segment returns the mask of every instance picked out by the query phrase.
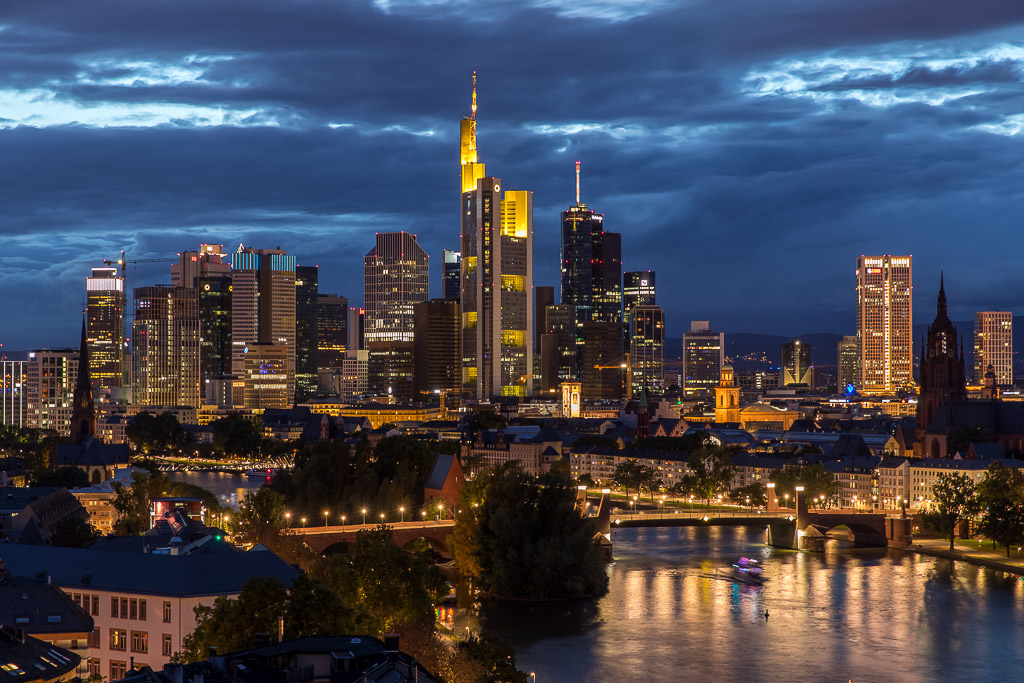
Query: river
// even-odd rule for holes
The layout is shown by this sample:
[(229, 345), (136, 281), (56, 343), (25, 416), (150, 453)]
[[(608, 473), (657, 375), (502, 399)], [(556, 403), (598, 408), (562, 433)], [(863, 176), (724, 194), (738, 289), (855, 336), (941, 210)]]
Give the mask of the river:
[[(613, 532), (615, 562), (609, 565), (610, 592), (598, 601), (539, 605), (485, 603), (476, 613), (460, 611), (454, 627), (492, 632), (515, 646), (519, 669), (536, 673), (536, 683), (604, 681), (897, 681), (1019, 680), (1024, 659), (1024, 580), (975, 566), (893, 550), (848, 548), (831, 541), (823, 554), (777, 550), (764, 546), (765, 529), (736, 527), (677, 527), (669, 528), (618, 529)], [(739, 585), (714, 575), (743, 555), (761, 560), (771, 581), (760, 587)]]
[(265, 481), (257, 477), (221, 472), (184, 472), (176, 471), (165, 473), (169, 480), (197, 485), (214, 493), (222, 506), (238, 510), (239, 502), (247, 492), (260, 488)]

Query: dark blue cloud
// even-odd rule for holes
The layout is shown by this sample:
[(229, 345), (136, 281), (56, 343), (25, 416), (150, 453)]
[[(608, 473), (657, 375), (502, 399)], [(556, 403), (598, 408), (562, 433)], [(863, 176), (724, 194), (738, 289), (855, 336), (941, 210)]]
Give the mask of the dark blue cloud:
[[(1024, 8), (998, 2), (896, 0), (621, 2), (611, 0), (477, 2), (412, 0), (209, 3), (204, 0), (7, 3), (0, 11), (0, 234), (5, 244), (0, 280), (0, 341), (10, 348), (74, 343), (87, 270), (124, 249), (139, 259), (169, 256), (204, 242), (284, 247), (305, 263), (321, 265), (321, 288), (361, 300), (361, 257), (372, 245), (374, 231), (405, 229), (416, 233), (435, 261), (435, 293), (441, 249), (458, 245), (458, 119), (468, 112), (470, 71), (480, 72), (479, 136), (482, 160), (508, 186), (535, 190), (535, 284), (557, 284), (558, 215), (573, 199), (573, 161), (584, 160), (583, 198), (623, 235), (624, 269), (655, 269), (673, 337), (692, 319), (707, 319), (722, 329), (790, 334), (820, 330), (850, 333), (854, 326), (853, 266), (861, 253), (914, 253), (920, 321), (929, 317), (939, 268), (945, 268), (954, 317), (965, 319), (982, 306), (1024, 310), (1015, 258), (1021, 246), (1015, 218), (1021, 214), (1024, 49), (1018, 39)], [(167, 264), (141, 264), (128, 273), (136, 285), (169, 280)]]

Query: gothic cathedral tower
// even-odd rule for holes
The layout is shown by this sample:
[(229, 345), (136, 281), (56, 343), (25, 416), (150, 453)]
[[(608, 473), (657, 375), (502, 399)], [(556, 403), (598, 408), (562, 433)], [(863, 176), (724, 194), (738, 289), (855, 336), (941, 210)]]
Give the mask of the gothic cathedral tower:
[(919, 381), (920, 389), (917, 408), (915, 431), (915, 455), (922, 456), (940, 457), (946, 454), (923, 453), (923, 441), (925, 432), (942, 405), (947, 402), (966, 401), (966, 378), (962, 347), (958, 351), (956, 329), (947, 314), (947, 305), (942, 275), (940, 277), (940, 290), (938, 296), (936, 319), (928, 328), (927, 337), (922, 346), (922, 357)]

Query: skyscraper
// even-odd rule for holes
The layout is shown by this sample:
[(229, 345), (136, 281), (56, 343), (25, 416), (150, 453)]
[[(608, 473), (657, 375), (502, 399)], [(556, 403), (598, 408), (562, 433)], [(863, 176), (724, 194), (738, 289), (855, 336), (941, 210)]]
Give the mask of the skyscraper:
[(343, 363), (349, 343), (348, 326), (349, 310), (347, 297), (331, 294), (319, 294), (317, 301), (317, 343), (318, 347), (317, 362), (318, 369), (339, 369), (343, 367)]
[(1013, 385), (1013, 349), (1012, 328), (1013, 324), (1012, 313), (1007, 311), (982, 311), (976, 313), (974, 331), (974, 383), (982, 384), (988, 365), (992, 365), (997, 385)]
[(30, 428), (54, 430), (63, 435), (69, 435), (73, 403), (73, 397), (78, 375), (79, 351), (74, 349), (44, 349), (30, 352), (27, 364), (27, 407), (26, 426)]
[(296, 266), (296, 297), (295, 302), (296, 329), (295, 384), (296, 388), (295, 403), (302, 402), (316, 393), (318, 360), (318, 266)]
[(209, 276), (230, 276), (230, 263), (225, 261), (226, 256), (223, 251), (223, 245), (207, 244), (201, 244), (198, 251), (184, 251), (179, 254), (179, 263), (171, 265), (171, 285), (197, 289), (201, 278)]
[(366, 315), (365, 344), (383, 341), (412, 341), (414, 320), (412, 307), (415, 303), (428, 300), (429, 294), (429, 256), (419, 245), (416, 236), (404, 232), (376, 233), (375, 247), (364, 256), (364, 299)]
[(0, 425), (9, 425), (20, 428), (26, 426), (27, 412), (27, 360), (8, 360), (0, 358)]
[(710, 331), (709, 321), (692, 321), (690, 330), (683, 335), (683, 358), (682, 389), (688, 394), (709, 392), (720, 383), (724, 358), (724, 333)]
[(631, 319), (630, 312), (633, 307), (640, 305), (656, 305), (655, 286), (655, 271), (634, 271), (623, 273), (623, 322), (628, 327)]
[(222, 244), (201, 244), (198, 250), (183, 251), (179, 255), (179, 263), (171, 265), (171, 285), (198, 290), (200, 330), (200, 378), (203, 391), (213, 382), (221, 380), (232, 372), (231, 360), (232, 292), (230, 262), (226, 262)]
[(553, 286), (536, 286), (534, 289), (534, 308), (535, 314), (534, 337), (534, 351), (539, 354), (540, 350), (541, 336), (547, 332), (546, 311), (547, 307), (555, 304)]
[(622, 399), (626, 373), (625, 362), (623, 355), (623, 332), (621, 323), (603, 322), (585, 322), (581, 329), (582, 391), (582, 399), (587, 400), (618, 401)]
[[(231, 256), (232, 292), (232, 372), (238, 379), (237, 388), (240, 394), (244, 390), (245, 351), (250, 344), (261, 343), (284, 347), (286, 356), (287, 392), (290, 401), (295, 394), (296, 268), (295, 257), (280, 249), (253, 249), (240, 245), (238, 251)], [(235, 405), (241, 405), (240, 397), (234, 397)]]
[(400, 403), (407, 403), (412, 401), (414, 394), (414, 345), (412, 341), (384, 341), (368, 343), (367, 391), (378, 396), (386, 396)]
[(458, 392), (461, 378), (459, 344), (460, 325), (459, 302), (444, 298), (415, 304), (414, 375), (414, 395), (419, 399), (438, 390)]
[(636, 305), (632, 310), (630, 333), (630, 359), (632, 379), (632, 394), (637, 397), (643, 389), (651, 396), (661, 395), (664, 391), (664, 356), (665, 316), (662, 307), (655, 305)]
[(361, 350), (365, 350), (365, 320), (366, 322), (365, 308), (350, 307), (349, 311), (348, 326), (348, 351)]
[(912, 318), (912, 277), (911, 256), (862, 256), (857, 260), (857, 329), (860, 370), (857, 390), (866, 394), (887, 394), (910, 388), (913, 384)]
[(780, 354), (780, 386), (785, 387), (792, 385), (805, 385), (809, 387), (813, 387), (813, 374), (811, 362), (811, 345), (804, 343), (799, 340), (794, 340), (781, 345)]
[(545, 306), (545, 328), (540, 341), (542, 390), (549, 393), (557, 390), (562, 383), (573, 381), (577, 376), (577, 352), (575, 324), (571, 307), (565, 304)]
[(114, 388), (121, 388), (124, 383), (124, 341), (123, 337), (125, 305), (124, 279), (117, 274), (117, 269), (112, 267), (92, 268), (92, 275), (86, 279), (87, 290), (86, 313), (86, 331), (89, 349), (89, 372), (94, 392), (101, 396)]
[(443, 292), (443, 298), (459, 301), (460, 297), (461, 265), (461, 252), (454, 250), (443, 250), (443, 270), (442, 274)]
[[(622, 323), (621, 234), (604, 231), (604, 216), (588, 208), (580, 199), (580, 162), (576, 162), (576, 202), (561, 214), (561, 303), (572, 307), (576, 329), (577, 342), (582, 344), (582, 325), (587, 322)], [(588, 393), (584, 386), (584, 396)], [(587, 369), (582, 367), (577, 372)]]
[(532, 192), (513, 190), (502, 192), (501, 179), (494, 177), (484, 177), (484, 164), (477, 162), (476, 135), (476, 91), (474, 76), (472, 116), (461, 120), (460, 141), (462, 168), (461, 248), (462, 258), (462, 386), (478, 398), (489, 398), (493, 396), (525, 396), (532, 393), (533, 358), (533, 341)]
[(855, 388), (858, 381), (858, 370), (859, 366), (858, 355), (858, 344), (856, 335), (843, 336), (837, 345), (838, 384), (837, 389), (840, 393), (847, 391), (850, 386)]
[(134, 404), (153, 406), (189, 406), (196, 407), (200, 405), (200, 331), (197, 290), (191, 288), (157, 285), (133, 289), (134, 315), (132, 334), (132, 395)]

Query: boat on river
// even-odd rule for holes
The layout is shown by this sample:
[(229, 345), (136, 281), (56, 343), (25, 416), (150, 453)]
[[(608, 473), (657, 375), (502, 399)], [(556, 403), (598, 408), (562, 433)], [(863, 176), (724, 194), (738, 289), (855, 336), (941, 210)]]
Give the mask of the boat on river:
[(264, 479), (269, 482), (277, 473), (277, 469), (273, 468), (256, 468), (245, 471), (246, 477)]
[(763, 585), (768, 579), (764, 575), (760, 563), (756, 560), (751, 558), (741, 557), (738, 562), (733, 564), (728, 571), (729, 578), (739, 583), (743, 583), (749, 585)]

